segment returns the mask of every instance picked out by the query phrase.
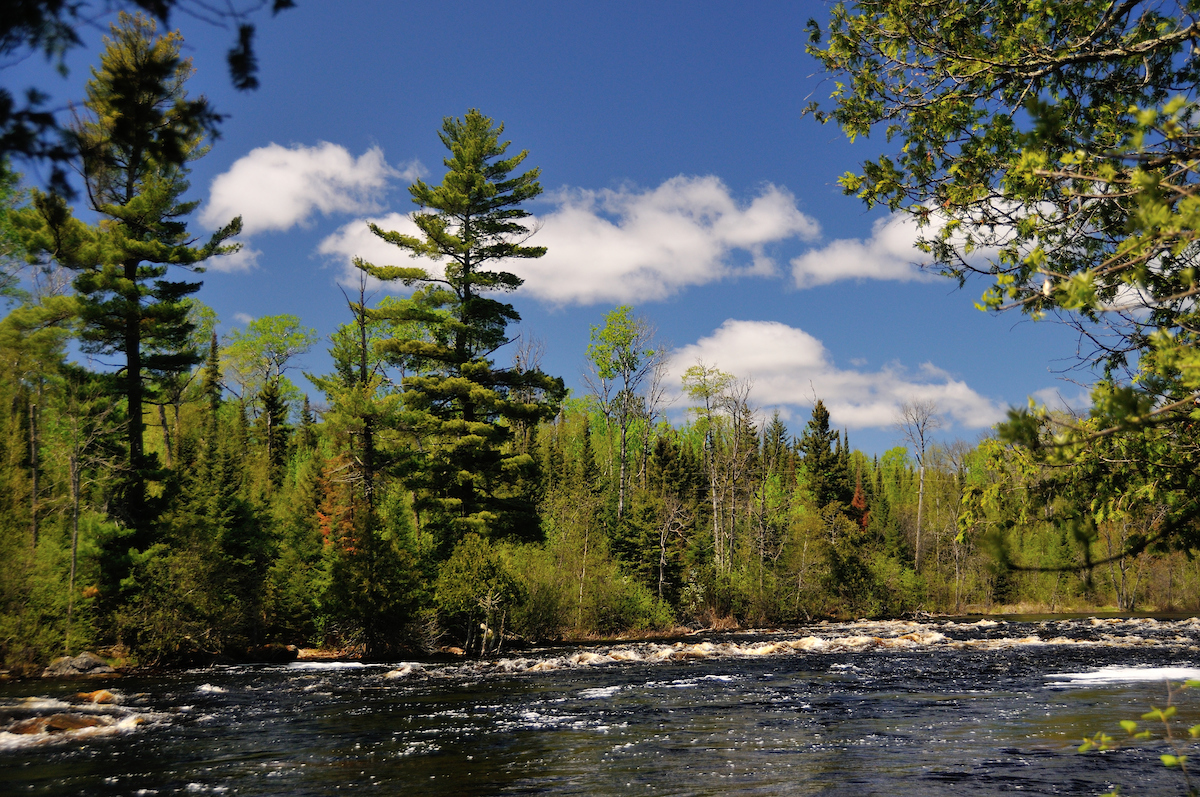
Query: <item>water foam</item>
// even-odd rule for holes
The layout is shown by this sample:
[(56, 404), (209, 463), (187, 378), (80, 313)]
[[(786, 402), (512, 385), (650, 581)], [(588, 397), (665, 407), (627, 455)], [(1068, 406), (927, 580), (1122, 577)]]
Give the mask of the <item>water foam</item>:
[(1200, 679), (1200, 668), (1174, 666), (1156, 667), (1131, 667), (1114, 665), (1087, 672), (1047, 674), (1046, 678), (1055, 680), (1048, 682), (1046, 686), (1061, 687), (1097, 686), (1133, 683), (1176, 681), (1183, 681), (1191, 679)]
[[(865, 620), (842, 624), (824, 623), (808, 628), (804, 636), (788, 636), (771, 631), (772, 638), (764, 639), (762, 633), (746, 634), (757, 639), (666, 643), (654, 642), (634, 643), (581, 649), (565, 654), (542, 657), (521, 656), (443, 668), (417, 669), (417, 665), (403, 663), (386, 674), (387, 678), (404, 678), (421, 672), (429, 676), (492, 672), (520, 674), (595, 667), (623, 663), (660, 663), (731, 658), (781, 657), (802, 654), (851, 654), (875, 651), (914, 651), (944, 649), (994, 651), (1054, 646), (1077, 647), (1159, 647), (1196, 645), (1193, 635), (1200, 624), (1200, 619), (1177, 621), (1157, 621), (1146, 618), (1090, 618), (1086, 620), (1047, 621), (1036, 627), (1052, 634), (1027, 633), (1022, 636), (979, 636), (983, 632), (1010, 624), (1006, 621), (984, 619), (973, 622), (896, 620), (871, 621)], [(1103, 631), (1099, 636), (1066, 636), (1073, 627)]]

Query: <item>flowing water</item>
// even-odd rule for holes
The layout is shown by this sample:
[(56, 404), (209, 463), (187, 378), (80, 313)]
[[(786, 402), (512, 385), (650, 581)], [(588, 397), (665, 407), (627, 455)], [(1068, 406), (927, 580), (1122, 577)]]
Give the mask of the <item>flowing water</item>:
[[(0, 733), (0, 794), (161, 795), (175, 794), (318, 795), (342, 793), (440, 795), (485, 794), (914, 794), (1098, 794), (1120, 784), (1123, 794), (1183, 794), (1184, 777), (1160, 764), (1161, 743), (1134, 743), (1100, 754), (1075, 752), (1082, 736), (1103, 729), (1124, 740), (1119, 723), (1167, 702), (1166, 682), (1200, 677), (1200, 619), (1056, 619), (1017, 621), (865, 622), (817, 625), (790, 632), (700, 636), (674, 643), (632, 643), (524, 651), (487, 661), (432, 665), (333, 663), (215, 667), (156, 677), (128, 677), (111, 681), (21, 682), (0, 686), (0, 726), (56, 712), (95, 716), (101, 724), (73, 731), (31, 734)], [(1178, 694), (1177, 733), (1200, 721), (1199, 691)], [(114, 693), (115, 703), (85, 704), (75, 693), (101, 687)]]

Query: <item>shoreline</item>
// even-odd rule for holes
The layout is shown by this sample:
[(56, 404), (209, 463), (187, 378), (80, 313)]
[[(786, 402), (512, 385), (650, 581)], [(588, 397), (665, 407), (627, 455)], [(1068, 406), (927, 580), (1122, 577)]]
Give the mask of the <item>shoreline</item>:
[[(1107, 606), (1090, 610), (1048, 611), (1046, 606), (1013, 605), (993, 607), (993, 611), (969, 611), (950, 613), (918, 612), (891, 618), (813, 618), (810, 622), (791, 625), (742, 627), (730, 618), (704, 627), (676, 626), (669, 629), (629, 631), (608, 635), (586, 634), (534, 641), (511, 639), (487, 656), (472, 657), (456, 646), (446, 646), (432, 652), (398, 649), (394, 657), (370, 660), (380, 662), (399, 661), (433, 664), (486, 659), (518, 654), (529, 649), (576, 648), (638, 642), (666, 642), (689, 641), (709, 635), (744, 635), (788, 634), (808, 627), (860, 622), (974, 622), (985, 620), (1012, 622), (1077, 619), (1129, 620), (1133, 619), (1180, 620), (1200, 616), (1197, 612), (1171, 611), (1121, 611)], [(213, 654), (182, 663), (133, 665), (125, 655), (112, 656), (114, 649), (100, 649), (101, 655), (113, 668), (113, 672), (67, 675), (43, 675), (41, 666), (25, 674), (0, 669), (0, 683), (23, 681), (100, 681), (174, 673), (223, 665), (260, 665), (299, 662), (367, 662), (355, 646), (332, 648), (267, 645), (244, 657)]]

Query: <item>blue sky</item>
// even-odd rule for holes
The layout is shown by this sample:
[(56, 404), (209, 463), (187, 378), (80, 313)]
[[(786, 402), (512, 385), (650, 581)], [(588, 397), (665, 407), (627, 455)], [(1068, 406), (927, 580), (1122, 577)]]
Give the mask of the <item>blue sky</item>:
[[(527, 285), (511, 299), (523, 317), (522, 330), (545, 341), (543, 368), (579, 390), (590, 328), (618, 303), (631, 304), (672, 346), (676, 373), (699, 359), (754, 382), (751, 400), (767, 412), (777, 406), (798, 434), (817, 395), (857, 447), (874, 454), (900, 442), (892, 423), (902, 400), (933, 399), (946, 420), (940, 437), (973, 439), (1028, 396), (1079, 403), (1084, 389), (1055, 373), (1073, 364), (1076, 336), (1064, 327), (1011, 315), (989, 316), (973, 308), (983, 283), (959, 291), (953, 282), (921, 273), (908, 224), (842, 195), (836, 178), (887, 145), (874, 139), (849, 143), (836, 129), (800, 116), (806, 101), (827, 97), (833, 85), (804, 52), (806, 19), (828, 17), (823, 2), (715, 3), (385, 2), (320, 3), (302, 0), (297, 8), (259, 21), (260, 90), (241, 94), (230, 87), (223, 57), (233, 35), (180, 15), (178, 20), (197, 70), (188, 90), (205, 94), (227, 118), (211, 152), (192, 168), (192, 196), (203, 202), (192, 225), (199, 233), (243, 214), (245, 252), (209, 270), (199, 298), (217, 310), (225, 332), (250, 318), (290, 312), (324, 336), (349, 318), (339, 287), (354, 253), (381, 264), (406, 262), (366, 234), (365, 218), (401, 228), (412, 205), (405, 189), (413, 176), (441, 180), (443, 150), (436, 134), (442, 119), (476, 108), (506, 125), (505, 136), (541, 170), (545, 196), (528, 206), (542, 227), (533, 241), (551, 248), (544, 260), (512, 264)], [(53, 76), (38, 56), (4, 67), (4, 84), (17, 90), (35, 80), (61, 103), (77, 97), (100, 48), (98, 29), (82, 31), (88, 46), (72, 55), (69, 78)], [(330, 364), (321, 345), (299, 364), (320, 373)]]

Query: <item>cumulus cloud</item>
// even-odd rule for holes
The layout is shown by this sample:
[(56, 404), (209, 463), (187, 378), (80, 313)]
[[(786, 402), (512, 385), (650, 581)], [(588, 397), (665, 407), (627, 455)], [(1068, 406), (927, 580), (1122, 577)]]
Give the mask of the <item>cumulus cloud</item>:
[(744, 379), (753, 379), (753, 401), (761, 407), (779, 407), (786, 417), (806, 417), (795, 409), (811, 407), (815, 397), (823, 400), (835, 425), (850, 428), (886, 428), (894, 424), (904, 401), (932, 400), (955, 425), (965, 428), (985, 428), (1005, 418), (1005, 407), (976, 393), (968, 385), (928, 362), (912, 372), (895, 363), (877, 371), (843, 370), (832, 363), (821, 341), (800, 329), (777, 322), (728, 319), (710, 336), (672, 352), (670, 385), (679, 385), (681, 374), (698, 360)]
[(747, 203), (738, 202), (721, 180), (713, 176), (697, 177), (678, 176), (653, 189), (564, 190), (551, 198), (558, 206), (538, 220), (539, 230), (531, 242), (549, 248), (544, 258), (510, 263), (511, 270), (526, 279), (525, 290), (545, 300), (561, 304), (641, 301), (663, 299), (687, 287), (745, 275), (770, 275), (776, 273), (776, 264), (766, 250), (770, 245), (797, 238), (811, 240), (819, 235), (818, 223), (798, 210), (794, 196), (784, 189), (769, 184)]
[(324, 142), (312, 147), (270, 145), (255, 149), (235, 162), (230, 169), (213, 180), (209, 201), (200, 216), (200, 221), (211, 228), (220, 227), (236, 216), (242, 215), (244, 234), (251, 235), (266, 231), (283, 231), (309, 222), (315, 213), (324, 215), (371, 212), (380, 208), (380, 201), (390, 181), (397, 178), (412, 179), (419, 176), (420, 166), (414, 163), (399, 170), (387, 164), (381, 149), (374, 147), (356, 158), (341, 146)]
[[(394, 212), (383, 216), (357, 220), (344, 224), (334, 233), (322, 240), (318, 247), (318, 253), (340, 264), (342, 268), (341, 282), (355, 285), (361, 273), (351, 263), (356, 256), (377, 266), (415, 266), (428, 268), (435, 273), (440, 272), (440, 265), (427, 260), (413, 260), (401, 249), (380, 239), (369, 230), (368, 223), (373, 223), (386, 230), (417, 236), (422, 234), (409, 215)], [(382, 284), (370, 277), (368, 281), (370, 289), (378, 289)], [(385, 286), (392, 290), (408, 290), (397, 284)]]
[(895, 213), (874, 223), (869, 239), (837, 239), (819, 248), (810, 250), (790, 261), (794, 283), (799, 288), (808, 288), (846, 279), (870, 279), (900, 281), (933, 279), (918, 268), (920, 263), (927, 262), (928, 256), (915, 247), (920, 232), (913, 217), (905, 213)]
[(232, 254), (217, 256), (203, 262), (204, 267), (210, 271), (225, 273), (248, 271), (257, 267), (259, 258), (262, 252), (243, 243), (242, 248)]
[[(794, 197), (784, 189), (769, 185), (747, 203), (739, 203), (717, 177), (680, 177), (649, 190), (563, 190), (549, 198), (557, 206), (547, 214), (527, 220), (536, 233), (528, 243), (548, 247), (548, 255), (538, 259), (508, 261), (502, 266), (525, 279), (524, 293), (557, 304), (646, 301), (665, 298), (686, 287), (739, 276), (775, 274), (777, 267), (766, 247), (792, 238), (813, 239), (820, 233), (817, 223), (796, 209)], [(363, 219), (345, 225), (321, 243), (318, 252), (346, 262), (356, 255), (376, 264), (411, 265), (404, 253), (372, 236)], [(385, 228), (415, 233), (416, 229), (408, 215), (394, 213), (370, 220)]]

